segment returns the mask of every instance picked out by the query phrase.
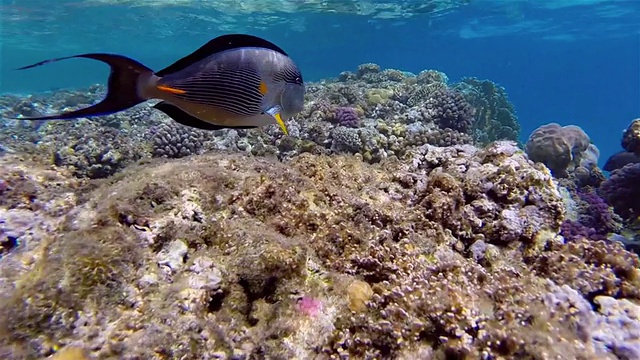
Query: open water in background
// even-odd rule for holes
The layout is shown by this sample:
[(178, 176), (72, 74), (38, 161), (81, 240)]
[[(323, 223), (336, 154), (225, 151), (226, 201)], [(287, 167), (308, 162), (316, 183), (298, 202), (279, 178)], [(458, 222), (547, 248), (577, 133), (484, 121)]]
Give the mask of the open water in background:
[[(466, 75), (489, 79), (505, 87), (522, 125), (523, 142), (534, 128), (549, 122), (581, 125), (601, 151), (600, 165), (619, 148), (620, 134), (632, 119), (640, 117), (640, 0), (500, 0), (382, 1), (325, 1), (322, 10), (317, 1), (277, 0), (234, 1), (146, 0), (129, 1), (115, 0), (0, 0), (0, 93), (31, 93), (63, 87), (81, 87), (94, 83), (105, 83), (108, 72), (106, 65), (87, 60), (72, 60), (23, 72), (11, 70), (44, 59), (84, 52), (113, 52), (130, 56), (154, 68), (161, 68), (192, 51), (213, 37), (230, 32), (243, 32), (265, 37), (285, 49), (301, 67), (306, 81), (333, 77), (346, 70), (355, 70), (359, 63), (374, 62), (385, 68), (396, 68), (417, 73), (425, 68), (444, 71), (453, 82)], [(395, 16), (386, 10), (395, 6)]]

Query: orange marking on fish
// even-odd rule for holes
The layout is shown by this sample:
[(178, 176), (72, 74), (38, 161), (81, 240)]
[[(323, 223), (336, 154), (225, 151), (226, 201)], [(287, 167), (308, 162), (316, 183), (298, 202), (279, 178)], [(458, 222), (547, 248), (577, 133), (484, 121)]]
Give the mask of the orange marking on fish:
[(268, 90), (267, 85), (263, 82), (261, 82), (259, 88), (260, 93), (263, 95), (265, 95), (266, 94)]
[(186, 91), (179, 89), (169, 87), (161, 85), (158, 85), (157, 88), (158, 89), (162, 91), (168, 92), (174, 94), (182, 94), (186, 93)]

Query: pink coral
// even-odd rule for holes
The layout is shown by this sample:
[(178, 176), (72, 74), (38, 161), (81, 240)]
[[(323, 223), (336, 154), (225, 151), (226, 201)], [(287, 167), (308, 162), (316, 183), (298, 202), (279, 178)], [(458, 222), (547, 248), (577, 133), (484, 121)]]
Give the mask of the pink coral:
[(297, 309), (301, 312), (308, 316), (312, 317), (317, 315), (321, 311), (322, 307), (322, 302), (319, 300), (309, 296), (303, 296), (297, 300)]

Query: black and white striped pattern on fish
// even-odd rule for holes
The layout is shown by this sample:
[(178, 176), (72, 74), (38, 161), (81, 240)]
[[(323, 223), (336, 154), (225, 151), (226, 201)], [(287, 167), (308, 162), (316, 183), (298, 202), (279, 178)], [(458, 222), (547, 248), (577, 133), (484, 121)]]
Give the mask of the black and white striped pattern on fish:
[(273, 78), (275, 82), (283, 82), (295, 84), (302, 84), (303, 82), (302, 76), (300, 72), (296, 67), (291, 64), (285, 64), (285, 66), (281, 69), (275, 73), (274, 72)]
[(262, 81), (259, 75), (254, 70), (243, 68), (223, 69), (201, 72), (185, 79), (172, 81), (170, 87), (184, 91), (184, 94), (174, 94), (176, 98), (193, 103), (215, 107), (239, 116), (253, 116), (262, 113), (261, 107), (263, 99), (263, 95), (260, 90)]

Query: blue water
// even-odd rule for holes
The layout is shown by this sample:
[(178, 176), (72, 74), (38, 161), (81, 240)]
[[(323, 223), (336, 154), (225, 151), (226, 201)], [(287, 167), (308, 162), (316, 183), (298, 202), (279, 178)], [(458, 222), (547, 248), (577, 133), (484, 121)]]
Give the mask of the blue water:
[[(619, 137), (631, 120), (640, 115), (640, 1), (628, 0), (464, 0), (418, 1), (324, 1), (324, 8), (317, 1), (273, 0), (243, 2), (249, 10), (232, 1), (180, 1), (180, 6), (157, 6), (150, 0), (122, 1), (2, 0), (0, 92), (28, 93), (63, 87), (78, 87), (106, 81), (107, 67), (90, 61), (73, 60), (20, 73), (11, 69), (48, 58), (95, 51), (126, 54), (154, 68), (161, 68), (190, 52), (213, 37), (230, 32), (244, 32), (264, 37), (283, 47), (301, 67), (307, 81), (333, 77), (342, 71), (355, 69), (359, 63), (374, 62), (386, 67), (418, 72), (423, 69), (435, 69), (445, 72), (453, 82), (466, 75), (490, 79), (505, 87), (520, 119), (523, 142), (534, 128), (549, 122), (580, 125), (601, 150), (600, 164), (620, 148)], [(436, 13), (415, 14), (418, 4), (436, 5)], [(391, 17), (382, 7), (399, 9), (400, 14)], [(373, 14), (356, 14), (377, 7)], [(166, 5), (172, 0), (154, 1)]]

